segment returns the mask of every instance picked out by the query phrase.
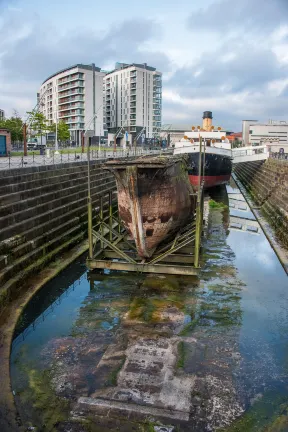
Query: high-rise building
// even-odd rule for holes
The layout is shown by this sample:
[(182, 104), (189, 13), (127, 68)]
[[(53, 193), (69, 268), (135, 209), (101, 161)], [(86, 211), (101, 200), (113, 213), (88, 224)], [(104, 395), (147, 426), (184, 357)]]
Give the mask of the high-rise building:
[[(90, 65), (77, 64), (57, 72), (46, 79), (41, 86), (39, 93), (37, 95), (40, 105), (39, 109), (51, 123), (62, 120), (66, 122), (69, 126), (71, 140), (74, 140), (77, 144), (81, 144), (81, 135), (82, 131), (87, 129), (94, 130), (93, 112), (97, 113), (97, 118), (95, 118), (95, 136), (104, 136), (103, 113), (103, 78), (105, 74), (100, 68)], [(93, 87), (96, 89), (93, 95)]]
[(4, 110), (0, 109), (0, 122), (2, 119), (3, 121), (5, 117), (5, 113)]
[(122, 139), (127, 131), (132, 140), (141, 135), (143, 143), (143, 138), (153, 138), (160, 135), (161, 128), (162, 106), (162, 74), (146, 64), (132, 64), (116, 63), (114, 70), (106, 74), (103, 81), (104, 121), (107, 126), (110, 138)]

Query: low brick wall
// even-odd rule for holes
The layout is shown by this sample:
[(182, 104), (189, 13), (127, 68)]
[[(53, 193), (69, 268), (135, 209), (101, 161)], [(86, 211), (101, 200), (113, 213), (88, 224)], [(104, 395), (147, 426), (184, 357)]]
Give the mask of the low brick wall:
[(243, 184), (252, 196), (254, 201), (259, 205), (271, 224), (275, 229), (277, 236), (286, 247), (288, 247), (288, 161), (282, 160), (277, 160), (269, 158), (264, 162), (248, 162), (236, 164), (233, 170), (237, 177)]
[[(61, 255), (87, 237), (87, 162), (76, 162), (63, 165), (25, 168), (0, 172), (0, 314), (10, 300), (14, 298), (23, 287), (28, 278), (44, 268), (52, 260), (61, 260)], [(94, 210), (100, 204), (100, 195), (107, 194), (103, 204), (108, 203), (108, 193), (116, 188), (114, 177), (108, 172), (102, 170), (99, 160), (91, 164), (91, 189), (92, 203)], [(94, 211), (93, 218), (97, 218), (97, 211)]]

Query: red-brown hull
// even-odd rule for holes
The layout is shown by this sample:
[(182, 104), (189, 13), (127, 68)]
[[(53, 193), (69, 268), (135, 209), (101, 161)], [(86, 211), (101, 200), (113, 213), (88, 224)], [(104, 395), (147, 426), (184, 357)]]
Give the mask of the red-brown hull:
[[(204, 181), (204, 188), (208, 188), (228, 183), (230, 179), (230, 174), (229, 175), (225, 175), (205, 176), (201, 176), (201, 182)], [(199, 176), (189, 175), (189, 178), (191, 185), (197, 188), (199, 184)]]
[(123, 224), (130, 235), (134, 238), (138, 254), (142, 257), (150, 257), (160, 243), (189, 222), (193, 216), (195, 207), (195, 198), (191, 195), (193, 191), (188, 178), (186, 162), (181, 158), (150, 158), (131, 161), (111, 161), (105, 165), (113, 172), (116, 178), (118, 194), (118, 204), (119, 214)]

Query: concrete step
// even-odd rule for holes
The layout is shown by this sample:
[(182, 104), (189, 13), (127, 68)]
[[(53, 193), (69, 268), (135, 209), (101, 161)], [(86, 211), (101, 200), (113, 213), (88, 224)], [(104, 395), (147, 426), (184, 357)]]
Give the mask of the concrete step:
[[(36, 238), (43, 235), (55, 227), (55, 222), (54, 218), (48, 218), (40, 224), (36, 225), (32, 224), (29, 228), (23, 230), (21, 235), (12, 236), (0, 242), (0, 251), (1, 255), (10, 254), (15, 247), (19, 245), (35, 239)], [(78, 207), (73, 210), (65, 212), (56, 216), (58, 225), (63, 224), (76, 217), (79, 217), (80, 223), (87, 222), (87, 204), (86, 200), (80, 202)], [(115, 188), (114, 184), (109, 187), (101, 192), (100, 193), (97, 187), (93, 190), (91, 190), (91, 195), (93, 207), (94, 208), (100, 205), (100, 195), (109, 191), (109, 190), (113, 191)], [(108, 203), (108, 196), (104, 201), (105, 205)]]
[[(55, 199), (47, 199), (44, 193), (41, 197), (44, 202), (38, 205), (30, 206), (29, 208), (16, 212), (12, 212), (8, 215), (0, 218), (0, 226), (4, 228), (22, 221), (34, 216), (54, 209), (62, 206), (67, 205), (72, 201), (87, 197), (87, 187), (85, 183), (81, 184), (58, 192), (59, 198)], [(109, 177), (102, 178), (98, 178), (94, 180), (92, 176), (91, 188), (97, 187), (104, 187), (109, 181)]]
[(12, 249), (8, 257), (10, 264), (14, 260), (26, 254), (39, 247), (43, 244), (48, 242), (62, 233), (63, 233), (76, 226), (80, 226), (80, 217), (75, 217), (68, 220), (68, 221), (53, 228), (45, 232), (41, 235), (18, 246)]
[[(56, 191), (60, 191), (69, 187), (76, 186), (81, 183), (86, 184), (87, 180), (86, 175), (85, 177), (73, 178), (69, 180), (63, 181), (60, 179), (58, 183), (54, 183), (50, 184), (51, 183), (30, 189), (15, 192), (0, 196), (0, 202), (2, 206), (10, 204), (32, 198), (38, 197), (45, 193), (55, 192)], [(104, 179), (104, 174), (99, 172), (95, 172), (91, 174), (91, 179), (98, 175), (99, 177), (103, 176)]]
[[(84, 177), (75, 185), (70, 186), (63, 189), (59, 188), (57, 191), (55, 187), (51, 192), (39, 194), (34, 197), (30, 198), (23, 198), (21, 201), (17, 200), (14, 202), (4, 205), (0, 206), (0, 217), (8, 215), (31, 208), (49, 201), (54, 200), (63, 196), (63, 197), (77, 191), (87, 188), (87, 177)], [(100, 173), (95, 173), (91, 175), (91, 182), (97, 179), (103, 179), (104, 183), (108, 179), (112, 180), (114, 175), (107, 173), (108, 174)], [(1, 202), (3, 197), (0, 197)]]
[(43, 244), (39, 247), (22, 256), (6, 267), (1, 271), (0, 276), (0, 286), (9, 280), (15, 274), (21, 271), (26, 267), (32, 262), (48, 254), (55, 249), (66, 242), (72, 236), (78, 234), (82, 226), (78, 225), (73, 227), (61, 234), (55, 238)]
[[(76, 170), (68, 173), (63, 170), (60, 171), (58, 176), (49, 176), (50, 172), (47, 172), (45, 177), (39, 179), (35, 179), (28, 181), (17, 182), (10, 184), (4, 185), (3, 186), (1, 182), (0, 191), (0, 196), (28, 190), (33, 189), (37, 189), (43, 186), (53, 184), (64, 183), (74, 179), (80, 178), (87, 177), (87, 167), (81, 167)], [(91, 169), (91, 173), (100, 172), (104, 172), (98, 164), (95, 168)]]
[[(86, 205), (87, 201), (87, 197), (83, 197), (83, 198), (72, 201), (55, 209), (50, 210), (39, 215), (36, 214), (34, 217), (7, 227), (1, 230), (0, 235), (0, 242), (11, 237), (15, 237), (17, 235), (21, 235), (23, 232), (33, 228), (50, 220), (57, 220), (55, 219), (66, 213), (71, 213), (79, 207)], [(94, 187), (93, 193), (98, 196), (104, 192), (104, 190), (109, 190), (116, 186), (114, 180), (105, 184), (105, 189), (103, 189), (98, 186)], [(1, 243), (0, 245), (0, 251), (1, 249)]]
[(80, 232), (67, 240), (66, 242), (62, 243), (55, 249), (41, 257), (34, 262), (27, 265), (23, 270), (19, 272), (14, 274), (5, 284), (0, 287), (0, 314), (2, 313), (8, 303), (12, 298), (16, 297), (21, 289), (25, 288), (25, 282), (29, 276), (33, 275), (44, 268), (46, 264), (50, 262), (58, 257), (63, 253), (71, 248), (83, 240), (86, 233)]
[[(87, 170), (87, 161), (83, 162), (74, 162), (55, 165), (44, 165), (24, 168), (20, 168), (12, 169), (4, 171), (0, 170), (0, 175), (1, 185), (6, 185), (15, 183), (19, 183), (33, 180), (48, 176), (50, 177), (55, 176), (57, 177), (62, 174), (75, 172), (80, 169)], [(104, 161), (92, 161), (90, 166), (93, 170), (96, 166), (100, 166)]]

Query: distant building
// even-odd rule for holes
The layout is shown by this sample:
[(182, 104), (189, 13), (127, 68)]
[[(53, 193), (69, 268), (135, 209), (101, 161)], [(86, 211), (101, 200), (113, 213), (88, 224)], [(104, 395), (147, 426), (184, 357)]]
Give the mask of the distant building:
[(244, 145), (248, 146), (249, 145), (255, 146), (267, 143), (277, 142), (282, 143), (288, 143), (288, 122), (284, 121), (275, 121), (271, 120), (267, 123), (260, 123), (256, 120), (242, 120), (242, 132)]
[(3, 121), (5, 117), (5, 113), (4, 110), (0, 109), (0, 122), (2, 119)]
[(108, 141), (110, 142), (116, 139), (118, 143), (128, 140), (132, 142), (136, 137), (140, 136), (141, 142), (144, 143), (146, 139), (151, 139), (159, 135), (161, 128), (162, 106), (162, 74), (146, 64), (132, 64), (116, 63), (114, 70), (105, 74), (103, 89), (104, 93), (103, 97), (105, 110), (104, 111), (104, 121), (106, 122), (109, 135)]
[(95, 67), (94, 71), (95, 83), (95, 94), (93, 97), (93, 69), (92, 65), (77, 64), (59, 71), (47, 78), (43, 83), (37, 96), (40, 106), (40, 110), (51, 123), (61, 120), (65, 121), (69, 126), (71, 140), (75, 141), (77, 144), (81, 144), (81, 139), (82, 131), (89, 127), (90, 131), (94, 129), (93, 114), (93, 105), (95, 100), (95, 112), (98, 113), (95, 122), (95, 136), (104, 135), (103, 112), (103, 78), (105, 74), (99, 67)]

